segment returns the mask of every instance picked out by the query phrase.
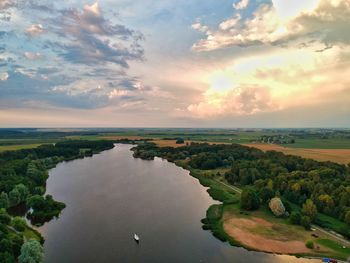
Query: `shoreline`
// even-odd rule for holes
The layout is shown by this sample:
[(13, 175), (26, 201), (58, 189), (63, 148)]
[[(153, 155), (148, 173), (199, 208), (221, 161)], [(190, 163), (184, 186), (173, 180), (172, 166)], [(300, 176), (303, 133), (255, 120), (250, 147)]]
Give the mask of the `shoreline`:
[[(215, 178), (215, 175), (210, 176), (205, 176), (201, 175), (200, 170), (198, 171), (187, 164), (183, 161), (171, 161), (160, 156), (154, 156), (160, 158), (176, 165), (189, 172), (189, 175), (197, 179), (201, 185), (208, 188), (207, 191), (213, 200), (219, 201), (222, 203), (211, 205), (207, 210), (207, 216), (201, 220), (203, 230), (210, 230), (215, 237), (223, 242), (227, 242), (231, 245), (237, 247), (241, 247), (249, 251), (253, 251), (271, 254), (294, 256), (298, 258), (315, 259), (321, 259), (324, 257), (337, 258), (339, 262), (346, 262), (347, 258), (342, 258), (342, 257), (331, 253), (327, 253), (327, 251), (322, 251), (318, 254), (311, 250), (310, 253), (296, 253), (290, 252), (282, 253), (271, 251), (267, 251), (254, 247), (249, 247), (246, 243), (238, 241), (238, 240), (228, 234), (224, 229), (223, 223), (223, 210), (228, 206), (237, 204), (241, 201), (237, 197), (240, 193), (241, 189), (235, 186), (231, 186), (225, 183), (220, 181)], [(216, 212), (210, 211), (214, 209), (222, 211), (219, 216), (213, 217)], [(231, 197), (235, 195), (235, 199)], [(133, 156), (136, 158), (143, 158)], [(210, 170), (206, 171), (210, 173)], [(217, 187), (219, 183), (220, 187)], [(303, 244), (306, 250), (306, 246)]]

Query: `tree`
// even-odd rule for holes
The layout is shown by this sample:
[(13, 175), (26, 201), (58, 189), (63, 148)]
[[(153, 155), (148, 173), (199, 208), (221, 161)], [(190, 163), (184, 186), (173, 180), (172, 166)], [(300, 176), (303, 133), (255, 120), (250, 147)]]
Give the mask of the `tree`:
[(20, 196), (21, 198), (20, 193), (17, 188), (14, 188), (10, 191), (9, 196), (10, 206), (15, 206), (19, 204), (21, 200), (20, 198)]
[(15, 189), (19, 192), (20, 202), (22, 202), (26, 201), (27, 198), (29, 194), (29, 190), (28, 189), (25, 185), (21, 184), (19, 184), (15, 186)]
[(19, 263), (41, 263), (43, 259), (43, 250), (41, 244), (37, 241), (33, 239), (30, 239), (30, 240), (24, 243), (21, 248), (21, 253), (18, 259), (19, 259)]
[(344, 219), (345, 223), (347, 223), (350, 227), (350, 210), (346, 212)]
[(31, 208), (35, 210), (41, 210), (45, 208), (45, 201), (44, 197), (43, 197), (39, 195), (33, 195), (35, 196), (31, 196), (27, 201), (27, 207)]
[(308, 216), (312, 223), (314, 221), (317, 215), (317, 209), (315, 205), (311, 199), (307, 199), (305, 203), (303, 205), (302, 209), (302, 213), (307, 216)]
[(14, 217), (12, 220), (12, 224), (14, 228), (18, 231), (22, 232), (24, 231), (26, 227), (26, 223), (24, 219), (20, 217)]
[(271, 188), (267, 187), (263, 187), (259, 192), (259, 195), (263, 202), (265, 203), (269, 200), (274, 197), (274, 192)]
[(291, 214), (289, 219), (291, 223), (297, 225), (301, 224), (301, 217), (302, 217), (300, 213), (298, 212), (294, 212), (294, 210)]
[(310, 217), (306, 216), (302, 216), (301, 219), (300, 223), (303, 227), (304, 226), (305, 229), (310, 229), (311, 225), (311, 222)]
[(259, 208), (260, 204), (259, 196), (258, 195), (253, 189), (249, 188), (245, 189), (244, 189), (241, 195), (241, 208), (248, 210), (255, 210)]
[(0, 209), (0, 223), (3, 224), (8, 225), (10, 223), (11, 219), (11, 218), (8, 214), (4, 208)]
[(269, 203), (269, 207), (275, 216), (279, 217), (284, 215), (286, 211), (285, 212), (285, 208), (280, 198), (276, 197), (274, 198), (272, 198)]
[(7, 193), (3, 192), (1, 192), (0, 197), (0, 208), (5, 208), (5, 209), (9, 207), (9, 201)]
[(183, 138), (179, 138), (176, 140), (176, 144), (184, 144), (184, 139)]

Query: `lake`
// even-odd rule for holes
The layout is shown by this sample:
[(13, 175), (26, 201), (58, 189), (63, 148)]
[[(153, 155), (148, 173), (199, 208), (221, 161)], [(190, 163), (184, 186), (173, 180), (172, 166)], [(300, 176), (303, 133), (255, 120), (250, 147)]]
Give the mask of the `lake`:
[[(206, 210), (210, 205), (215, 203), (198, 180), (190, 176), (189, 172), (157, 157), (154, 161), (146, 161), (133, 158), (130, 145), (117, 144), (115, 148), (87, 158), (61, 163), (49, 172), (50, 176), (47, 182), (47, 194), (51, 194), (56, 200), (64, 202), (67, 206), (63, 211), (59, 219), (50, 222), (39, 228), (45, 239), (45, 263), (136, 262), (234, 262), (272, 262), (321, 262), (317, 260), (300, 259), (290, 256), (280, 256), (263, 253), (248, 251), (242, 248), (233, 247), (216, 239), (209, 231), (202, 230), (200, 220), (205, 217)], [(136, 243), (133, 238), (134, 232), (140, 236), (140, 244)]]

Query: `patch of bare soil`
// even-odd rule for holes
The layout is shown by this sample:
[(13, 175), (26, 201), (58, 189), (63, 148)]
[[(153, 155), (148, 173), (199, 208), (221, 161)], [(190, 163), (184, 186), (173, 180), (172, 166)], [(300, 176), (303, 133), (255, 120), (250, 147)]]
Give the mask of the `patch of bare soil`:
[(273, 253), (288, 254), (309, 253), (312, 251), (305, 247), (304, 242), (297, 240), (290, 240), (286, 241), (286, 237), (282, 236), (276, 240), (275, 236), (270, 238), (255, 232), (253, 230), (259, 227), (271, 228), (275, 225), (263, 219), (255, 217), (251, 219), (239, 218), (231, 218), (224, 221), (224, 229), (226, 233), (242, 244), (255, 250)]

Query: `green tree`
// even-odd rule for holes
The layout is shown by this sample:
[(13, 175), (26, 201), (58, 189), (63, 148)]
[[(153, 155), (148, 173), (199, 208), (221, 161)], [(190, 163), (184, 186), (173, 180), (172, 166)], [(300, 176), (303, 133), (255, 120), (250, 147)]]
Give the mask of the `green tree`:
[(289, 219), (291, 223), (297, 225), (301, 224), (301, 214), (298, 212), (294, 212), (294, 210), (291, 214)]
[(8, 225), (10, 223), (11, 219), (11, 218), (8, 214), (4, 208), (1, 208), (0, 211), (0, 223), (3, 224)]
[(11, 223), (14, 228), (18, 231), (22, 232), (24, 231), (26, 227), (26, 223), (24, 219), (20, 217), (15, 217), (13, 218)]
[(305, 229), (310, 229), (311, 225), (311, 221), (310, 217), (306, 216), (302, 216), (301, 219), (300, 223), (303, 227), (304, 226)]
[(255, 210), (259, 208), (260, 204), (259, 196), (258, 195), (253, 189), (249, 188), (245, 189), (244, 189), (241, 195), (241, 208), (248, 210)]
[(43, 259), (43, 250), (41, 244), (37, 241), (33, 239), (30, 239), (30, 240), (24, 243), (21, 248), (21, 253), (18, 259), (19, 259), (19, 263), (41, 263)]
[(0, 197), (0, 208), (5, 208), (5, 209), (9, 207), (9, 199), (7, 193), (3, 192), (1, 192)]
[(0, 254), (0, 262), (5, 263), (15, 263), (16, 261), (14, 257), (11, 253), (7, 252), (3, 252), (1, 253)]
[(269, 200), (274, 197), (275, 193), (274, 192), (271, 188), (267, 187), (263, 187), (259, 192), (259, 195), (263, 202), (265, 203)]
[(27, 198), (29, 194), (29, 190), (28, 189), (25, 185), (21, 184), (19, 184), (15, 186), (15, 189), (19, 192), (20, 202), (22, 202), (26, 201)]
[(21, 200), (21, 196), (20, 193), (17, 188), (14, 188), (10, 191), (9, 196), (10, 206), (15, 206), (19, 204)]
[(315, 205), (311, 199), (307, 199), (305, 203), (303, 205), (302, 210), (303, 214), (309, 217), (312, 223), (314, 221), (317, 215), (317, 209)]
[(347, 223), (350, 227), (350, 210), (346, 212), (344, 219), (345, 223)]

